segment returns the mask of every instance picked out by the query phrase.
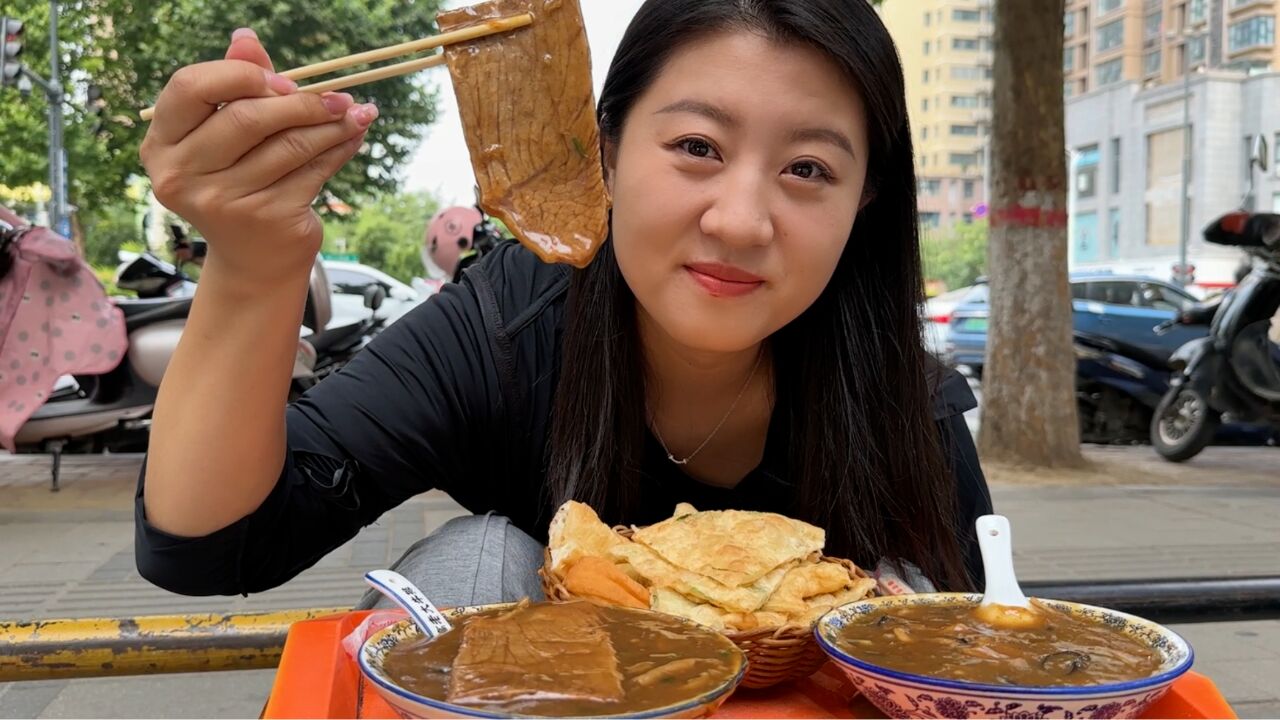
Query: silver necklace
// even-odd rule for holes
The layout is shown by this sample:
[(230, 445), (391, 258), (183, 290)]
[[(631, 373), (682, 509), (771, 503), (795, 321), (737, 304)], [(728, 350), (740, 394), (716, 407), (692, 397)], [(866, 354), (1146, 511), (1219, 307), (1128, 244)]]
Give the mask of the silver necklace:
[(668, 458), (673, 464), (681, 466), (686, 465), (709, 444), (730, 416), (745, 393), (759, 366), (764, 354), (762, 350), (758, 355), (750, 374), (732, 403), (720, 421), (702, 443), (689, 455), (682, 459), (677, 459), (666, 445), (657, 426), (656, 419), (652, 418), (650, 423), (655, 435)]

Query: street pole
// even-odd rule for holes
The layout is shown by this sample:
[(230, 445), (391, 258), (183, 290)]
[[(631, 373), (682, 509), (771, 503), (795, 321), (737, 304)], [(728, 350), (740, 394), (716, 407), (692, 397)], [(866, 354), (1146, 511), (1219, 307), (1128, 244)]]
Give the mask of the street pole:
[(67, 198), (66, 158), (63, 143), (63, 116), (62, 109), (63, 93), (60, 78), (58, 31), (58, 9), (57, 0), (50, 0), (50, 46), (51, 72), (48, 85), (49, 117), (49, 174), (51, 194), (50, 225), (61, 235), (70, 238), (71, 232)]
[(1189, 200), (1192, 143), (1192, 131), (1190, 121), (1190, 37), (1184, 34), (1183, 53), (1183, 71), (1184, 75), (1183, 90), (1183, 123), (1184, 141), (1182, 165), (1181, 222), (1179, 244), (1179, 264), (1175, 280), (1181, 286), (1186, 287), (1188, 278), (1187, 267), (1187, 259), (1190, 224), (1190, 198)]

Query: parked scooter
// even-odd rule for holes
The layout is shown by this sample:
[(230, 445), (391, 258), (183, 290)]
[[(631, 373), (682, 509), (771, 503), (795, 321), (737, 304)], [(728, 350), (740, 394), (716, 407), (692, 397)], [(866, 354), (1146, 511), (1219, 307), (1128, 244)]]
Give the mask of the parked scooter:
[(1169, 371), (1167, 360), (1139, 347), (1115, 338), (1077, 331), (1072, 337), (1077, 360), (1076, 385), (1081, 442), (1107, 444), (1139, 444), (1147, 441), (1152, 416), (1168, 386)]
[[(149, 296), (137, 299), (114, 298), (110, 299), (123, 313), (128, 344), (122, 358), (111, 370), (98, 374), (65, 375), (58, 378), (55, 388), (17, 430), (13, 441), (18, 452), (39, 452), (52, 454), (52, 490), (58, 490), (61, 455), (66, 452), (134, 452), (144, 450), (148, 440), (151, 414), (160, 382), (183, 331), (193, 299), (183, 291), (170, 298), (164, 289), (177, 287), (190, 280), (177, 268), (145, 252), (132, 260), (117, 274), (119, 287)], [(371, 310), (369, 317), (334, 327), (329, 303), (331, 290), (319, 257), (313, 267), (306, 308), (293, 375), (292, 400), (343, 365), (367, 344), (383, 323), (375, 314), (385, 295), (380, 287), (370, 287), (364, 305)], [(10, 224), (2, 225), (0, 233), (17, 230)], [(59, 332), (75, 332), (69, 325)]]
[[(1203, 232), (1207, 242), (1241, 248), (1258, 260), (1239, 284), (1225, 295), (1212, 318), (1209, 336), (1183, 345), (1171, 358), (1170, 387), (1153, 416), (1150, 433), (1153, 446), (1164, 459), (1179, 463), (1195, 456), (1211, 441), (1222, 421), (1264, 422), (1280, 433), (1280, 366), (1272, 359), (1266, 336), (1270, 318), (1280, 304), (1280, 214), (1235, 212), (1220, 217)], [(1264, 139), (1254, 147), (1253, 162), (1265, 172), (1267, 155)]]

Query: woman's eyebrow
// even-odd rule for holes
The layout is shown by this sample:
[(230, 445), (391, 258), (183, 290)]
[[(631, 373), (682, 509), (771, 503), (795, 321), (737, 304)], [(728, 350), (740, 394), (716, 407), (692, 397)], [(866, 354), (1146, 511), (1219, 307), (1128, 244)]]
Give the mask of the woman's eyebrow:
[(683, 99), (670, 104), (659, 110), (654, 114), (677, 113), (692, 113), (706, 117), (723, 126), (730, 128), (740, 125), (737, 118), (717, 106), (701, 101), (689, 99)]
[(792, 142), (815, 141), (824, 142), (835, 146), (843, 150), (856, 159), (856, 155), (852, 143), (846, 134), (830, 128), (815, 127), (811, 128), (802, 128), (795, 130), (792, 134)]

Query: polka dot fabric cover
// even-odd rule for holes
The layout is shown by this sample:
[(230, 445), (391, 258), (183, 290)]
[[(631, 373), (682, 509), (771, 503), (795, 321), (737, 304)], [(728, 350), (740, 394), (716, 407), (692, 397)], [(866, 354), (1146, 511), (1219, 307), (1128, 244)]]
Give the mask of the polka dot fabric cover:
[(19, 429), (47, 399), (60, 374), (103, 374), (115, 368), (124, 356), (128, 343), (123, 314), (109, 299), (90, 267), (78, 255), (74, 244), (45, 227), (33, 227), (22, 233), (8, 251), (14, 255), (13, 267), (0, 281), (0, 445), (14, 452), (14, 439)]

